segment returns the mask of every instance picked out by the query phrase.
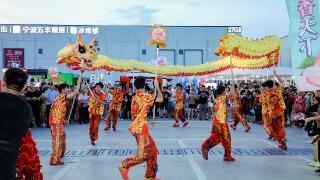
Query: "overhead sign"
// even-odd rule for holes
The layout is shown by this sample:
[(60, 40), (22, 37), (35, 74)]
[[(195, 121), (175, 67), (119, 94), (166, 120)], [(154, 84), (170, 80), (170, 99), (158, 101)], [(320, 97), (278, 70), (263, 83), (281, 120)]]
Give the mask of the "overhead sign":
[(95, 26), (62, 26), (56, 25), (58, 26), (50, 25), (0, 25), (0, 33), (4, 33), (23, 34), (90, 34), (97, 35), (99, 32), (99, 28)]

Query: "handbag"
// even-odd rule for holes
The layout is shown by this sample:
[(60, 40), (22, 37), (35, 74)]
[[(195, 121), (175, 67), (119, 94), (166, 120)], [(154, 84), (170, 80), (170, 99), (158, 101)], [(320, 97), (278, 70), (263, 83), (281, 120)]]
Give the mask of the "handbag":
[(305, 114), (302, 112), (297, 112), (299, 113), (292, 112), (291, 114), (291, 118), (289, 118), (293, 121), (296, 121), (305, 119)]

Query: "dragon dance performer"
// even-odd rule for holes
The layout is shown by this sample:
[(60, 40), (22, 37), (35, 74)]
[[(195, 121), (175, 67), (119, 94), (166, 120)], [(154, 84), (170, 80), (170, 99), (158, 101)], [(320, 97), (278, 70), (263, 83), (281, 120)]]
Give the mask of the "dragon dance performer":
[(35, 141), (33, 140), (31, 131), (30, 128), (27, 132), (26, 136), (22, 138), (22, 142), (19, 150), (18, 155), (16, 166), (16, 180), (41, 180), (43, 179), (43, 175), (41, 172), (41, 166)]
[(221, 143), (225, 150), (224, 159), (222, 160), (227, 161), (232, 161), (236, 160), (231, 156), (231, 137), (227, 121), (227, 99), (230, 98), (226, 96), (225, 87), (220, 85), (217, 89), (218, 95), (217, 100), (216, 98), (215, 103), (214, 110), (215, 112), (213, 120), (213, 125), (210, 137), (203, 142), (201, 147), (203, 159), (208, 160), (208, 154), (209, 150), (220, 143)]
[[(275, 78), (279, 81), (275, 83), (276, 87), (275, 86), (275, 91), (279, 97), (280, 99), (280, 106), (287, 108), (286, 107), (285, 102), (283, 96), (283, 86), (282, 82), (283, 82), (282, 78), (278, 75), (276, 70), (274, 70), (273, 73), (275, 77)], [(283, 121), (283, 128), (285, 127), (286, 123), (285, 119), (287, 118), (284, 118)], [(286, 140), (286, 132), (284, 136), (285, 140)]]
[(102, 88), (105, 86), (101, 83), (96, 83), (94, 89), (94, 90), (91, 95), (91, 97), (89, 101), (89, 114), (90, 124), (89, 133), (92, 145), (95, 145), (95, 142), (98, 138), (98, 129), (99, 123), (104, 112), (104, 106), (106, 102), (107, 98), (106, 93), (105, 95), (102, 91)]
[(59, 93), (60, 93), (53, 102), (51, 106), (51, 110), (49, 116), (49, 122), (51, 130), (52, 138), (52, 152), (50, 160), (50, 165), (61, 165), (65, 164), (61, 160), (61, 159), (64, 155), (64, 153), (66, 149), (66, 135), (64, 129), (64, 123), (66, 115), (67, 107), (67, 101), (68, 99), (72, 99), (79, 94), (80, 84), (82, 80), (80, 77), (77, 82), (77, 86), (76, 87), (75, 92), (72, 92), (68, 93), (68, 84), (64, 83), (60, 84), (58, 88)]
[(236, 130), (236, 127), (239, 122), (240, 121), (245, 130), (246, 134), (247, 133), (249, 132), (251, 128), (248, 124), (246, 120), (243, 116), (242, 111), (242, 106), (240, 94), (237, 87), (237, 83), (236, 85), (234, 81), (232, 82), (232, 86), (234, 86), (234, 97), (230, 98), (233, 100), (233, 104), (235, 105), (234, 112), (234, 124), (229, 126), (233, 129)]
[(176, 109), (174, 113), (174, 117), (175, 123), (173, 126), (174, 127), (179, 127), (179, 123), (180, 121), (183, 122), (183, 127), (186, 127), (188, 124), (188, 120), (187, 122), (183, 115), (184, 107), (184, 97), (182, 89), (182, 85), (179, 83), (177, 83), (176, 86)]
[(128, 173), (129, 169), (134, 166), (145, 162), (147, 163), (147, 167), (145, 176), (144, 180), (157, 180), (156, 175), (158, 169), (157, 160), (157, 155), (158, 151), (155, 143), (148, 130), (147, 113), (147, 109), (153, 106), (155, 102), (159, 103), (163, 101), (162, 94), (160, 90), (158, 81), (155, 79), (155, 86), (157, 90), (157, 98), (148, 93), (144, 92), (145, 80), (143, 77), (139, 77), (135, 80), (134, 85), (136, 89), (135, 93), (136, 93), (132, 100), (132, 104), (131, 108), (133, 123), (130, 125), (129, 130), (136, 140), (138, 148), (135, 156), (127, 158), (123, 160), (119, 168), (121, 174), (124, 180), (129, 180)]
[(285, 105), (281, 102), (282, 94), (280, 97), (279, 95), (274, 88), (274, 82), (271, 80), (267, 80), (267, 81), (262, 84), (262, 85), (265, 89), (265, 102), (267, 110), (267, 121), (269, 124), (268, 126), (272, 136), (270, 137), (274, 137), (274, 138), (279, 145), (279, 149), (280, 148), (284, 150), (287, 150), (287, 148), (285, 140), (284, 117), (284, 110), (286, 109)]
[(117, 122), (119, 118), (120, 113), (123, 99), (124, 93), (123, 91), (122, 93), (122, 88), (119, 84), (118, 86), (116, 86), (112, 93), (113, 94), (111, 104), (110, 104), (108, 113), (106, 119), (106, 127), (104, 130), (106, 131), (110, 130), (111, 122), (111, 117), (112, 119), (112, 125), (113, 131), (116, 131), (116, 128)]
[(262, 125), (264, 129), (268, 135), (268, 139), (272, 139), (273, 135), (272, 136), (272, 131), (270, 125), (271, 124), (270, 120), (268, 116), (267, 105), (266, 92), (264, 87), (262, 85), (262, 93), (259, 95), (258, 99), (261, 104), (262, 110)]

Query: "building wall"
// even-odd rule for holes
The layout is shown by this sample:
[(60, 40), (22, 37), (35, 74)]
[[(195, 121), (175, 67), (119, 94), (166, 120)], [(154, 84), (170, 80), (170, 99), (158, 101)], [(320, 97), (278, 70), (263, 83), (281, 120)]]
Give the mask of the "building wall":
[[(168, 28), (169, 36), (167, 48), (160, 50), (160, 55), (165, 56), (170, 64), (181, 65), (191, 65), (209, 62), (209, 61), (218, 59), (213, 53), (214, 49), (219, 43), (219, 38), (227, 33), (227, 27), (192, 27), (172, 26)], [(76, 35), (71, 33), (67, 34), (26, 34), (22, 33), (18, 34), (8, 33), (0, 33), (0, 37), (1, 41), (0, 45), (1, 49), (6, 48), (25, 48), (25, 68), (30, 69), (45, 69), (51, 66), (57, 66), (61, 72), (71, 72), (70, 70), (62, 65), (57, 65), (56, 63), (58, 51), (67, 43), (76, 41)], [(155, 57), (155, 47), (147, 45), (149, 29), (149, 26), (99, 26), (99, 32), (97, 36), (100, 53), (114, 58), (123, 59), (136, 59), (144, 62), (148, 62)], [(82, 36), (85, 42), (89, 43), (94, 36), (94, 35), (83, 34)], [(43, 50), (43, 54), (38, 53), (39, 48)], [(142, 54), (142, 50), (146, 50), (146, 54)], [(42, 25), (33, 25), (37, 27)], [(3, 55), (1, 54), (1, 59), (3, 59)], [(3, 62), (0, 67), (3, 67)], [(22, 27), (26, 25), (21, 25)]]

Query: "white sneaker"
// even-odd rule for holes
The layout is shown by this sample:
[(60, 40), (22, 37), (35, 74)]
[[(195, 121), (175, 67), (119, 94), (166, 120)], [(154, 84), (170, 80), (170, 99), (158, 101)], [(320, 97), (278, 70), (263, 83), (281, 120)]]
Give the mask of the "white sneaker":
[(314, 166), (316, 162), (314, 161), (312, 161), (308, 163), (308, 166), (314, 167)]
[(319, 168), (320, 166), (320, 162), (318, 161), (313, 161), (309, 163), (308, 166)]

